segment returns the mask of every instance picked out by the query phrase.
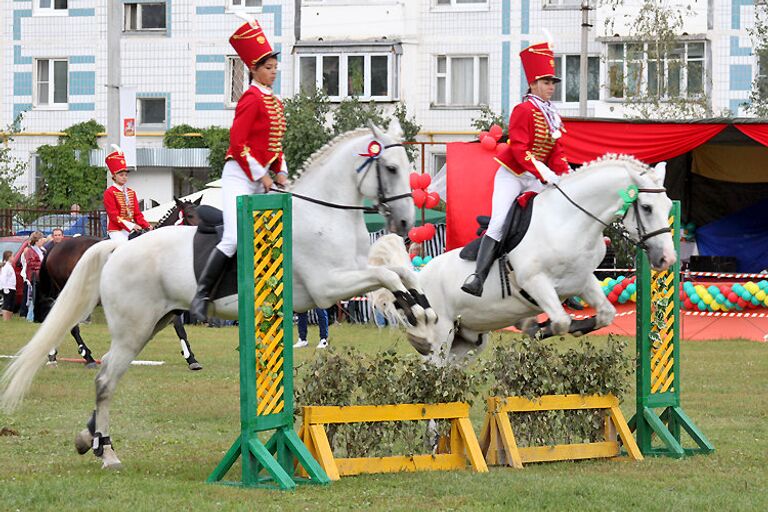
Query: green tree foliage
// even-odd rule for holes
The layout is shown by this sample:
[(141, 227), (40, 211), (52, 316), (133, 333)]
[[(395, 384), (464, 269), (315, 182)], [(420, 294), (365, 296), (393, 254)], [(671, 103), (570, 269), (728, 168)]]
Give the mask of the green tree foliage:
[(754, 51), (757, 57), (759, 69), (759, 73), (752, 85), (752, 89), (750, 93), (750, 102), (746, 109), (750, 113), (758, 117), (768, 118), (768, 4), (755, 4), (755, 19), (753, 28), (749, 30), (750, 35), (753, 41)]
[(374, 101), (366, 103), (362, 103), (355, 97), (351, 97), (343, 100), (333, 112), (333, 131), (335, 136), (367, 125), (368, 121), (372, 121), (374, 124), (383, 128), (387, 128), (389, 124), (389, 118), (385, 118), (382, 109), (378, 107)]
[(494, 125), (500, 125), (506, 134), (508, 126), (508, 121), (503, 114), (496, 113), (488, 105), (483, 105), (480, 112), (480, 116), (472, 119), (472, 127), (476, 128), (478, 132), (483, 131), (487, 131)]
[(42, 175), (42, 187), (37, 192), (41, 205), (49, 208), (64, 209), (77, 202), (85, 209), (100, 208), (102, 200), (102, 193), (105, 187), (105, 167), (89, 165), (90, 151), (97, 148), (97, 134), (104, 132), (105, 128), (94, 120), (76, 124), (64, 130), (64, 135), (60, 137), (57, 145), (42, 145), (37, 150), (40, 164), (37, 171)]
[(225, 157), (229, 144), (229, 129), (216, 126), (205, 128), (198, 128), (185, 124), (174, 127), (165, 132), (163, 142), (165, 147), (174, 149), (207, 148), (209, 152), (208, 162), (211, 170), (209, 174), (209, 180), (218, 179), (221, 175), (225, 161)]
[(29, 200), (20, 187), (16, 185), (16, 180), (24, 174), (26, 167), (23, 161), (13, 155), (12, 151), (14, 140), (12, 136), (21, 119), (20, 115), (15, 122), (4, 130), (8, 137), (0, 140), (0, 208), (8, 208), (26, 205)]
[(326, 117), (330, 110), (330, 103), (327, 96), (322, 91), (317, 90), (310, 94), (301, 93), (284, 100), (284, 104), (287, 127), (286, 133), (283, 139), (283, 148), (290, 175), (300, 169), (305, 161), (318, 149), (328, 142), (333, 136), (333, 131), (327, 127)]

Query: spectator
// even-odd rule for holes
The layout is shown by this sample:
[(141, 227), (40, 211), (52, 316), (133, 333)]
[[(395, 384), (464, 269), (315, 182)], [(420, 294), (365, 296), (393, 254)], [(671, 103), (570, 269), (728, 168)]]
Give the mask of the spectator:
[(11, 319), (15, 303), (16, 276), (12, 262), (13, 252), (9, 250), (3, 252), (2, 267), (0, 270), (0, 288), (3, 294), (3, 309), (2, 313), (3, 321), (7, 321)]
[[(318, 321), (320, 340), (317, 346), (320, 350), (328, 347), (328, 314), (326, 310), (322, 308), (316, 308), (315, 311), (317, 315)], [(296, 344), (294, 344), (294, 348), (302, 348), (308, 346), (307, 336), (308, 324), (308, 312), (297, 313), (298, 321), (298, 340)]]
[(51, 236), (47, 240), (43, 246), (44, 254), (48, 254), (53, 247), (64, 240), (64, 234), (62, 228), (53, 228)]
[(24, 252), (26, 261), (25, 267), (26, 272), (23, 276), (27, 285), (28, 292), (26, 298), (27, 310), (26, 319), (31, 322), (34, 321), (34, 298), (35, 288), (44, 255), (42, 246), (45, 241), (44, 235), (40, 231), (35, 231), (30, 237), (29, 245)]
[(70, 216), (74, 218), (80, 217), (81, 213), (81, 208), (79, 204), (75, 203), (71, 205), (70, 210)]

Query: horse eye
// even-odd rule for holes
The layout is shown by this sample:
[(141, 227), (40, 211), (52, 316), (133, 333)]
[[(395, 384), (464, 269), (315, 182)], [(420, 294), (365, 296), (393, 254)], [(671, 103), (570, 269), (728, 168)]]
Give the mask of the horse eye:
[(387, 165), (386, 168), (387, 171), (393, 174), (396, 174), (398, 170), (397, 166), (391, 165)]
[(641, 205), (642, 210), (646, 213), (649, 214), (651, 213), (653, 209), (652, 206), (648, 205)]

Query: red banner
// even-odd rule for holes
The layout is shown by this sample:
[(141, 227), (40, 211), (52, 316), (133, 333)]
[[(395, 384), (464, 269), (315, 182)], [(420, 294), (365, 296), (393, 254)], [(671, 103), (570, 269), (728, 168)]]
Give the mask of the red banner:
[(749, 137), (765, 146), (768, 146), (768, 124), (735, 124), (734, 126), (743, 133)]

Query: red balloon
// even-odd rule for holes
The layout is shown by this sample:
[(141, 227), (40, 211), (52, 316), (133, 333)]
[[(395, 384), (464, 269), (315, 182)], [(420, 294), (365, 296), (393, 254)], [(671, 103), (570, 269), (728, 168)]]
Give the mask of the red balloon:
[(496, 156), (501, 156), (509, 147), (509, 145), (505, 143), (500, 143), (496, 145), (494, 152)]
[(418, 227), (414, 227), (410, 229), (408, 233), (408, 237), (412, 242), (416, 243), (420, 243), (424, 240), (420, 238), (421, 234), (420, 230)]
[(431, 223), (427, 223), (421, 227), (423, 240), (424, 241), (432, 239), (435, 236), (436, 232), (435, 226)]
[(503, 130), (501, 126), (494, 124), (489, 130), (489, 135), (496, 141), (498, 141), (502, 135), (503, 134)]
[(478, 140), (481, 141), (487, 136), (489, 135), (489, 132), (485, 131), (481, 131), (478, 136)]
[(423, 189), (427, 189), (431, 183), (431, 177), (429, 174), (425, 173), (420, 175), (419, 176), (419, 188)]
[(485, 136), (481, 141), (481, 146), (485, 149), (489, 151), (493, 151), (496, 147), (497, 143), (495, 139), (493, 137), (489, 136)]
[(731, 290), (730, 286), (726, 285), (721, 285), (719, 288), (722, 294), (726, 296), (726, 297), (730, 294), (732, 290)]
[(684, 302), (684, 307), (689, 310), (694, 309), (694, 306), (692, 302), (688, 299), (687, 298)]
[(730, 302), (735, 303), (739, 302), (738, 301), (738, 297), (736, 293), (732, 291), (727, 295), (727, 298)]
[(739, 297), (736, 302), (741, 308), (743, 308), (747, 305), (747, 301)]
[(423, 208), (427, 198), (427, 194), (423, 189), (419, 188), (412, 191), (412, 196), (414, 203), (417, 208)]
[(410, 186), (412, 190), (419, 189), (419, 178), (420, 174), (413, 171), (410, 175)]
[(428, 192), (425, 202), (425, 208), (431, 209), (439, 205), (440, 199), (440, 195), (436, 192)]
[(618, 299), (618, 294), (612, 291), (607, 297), (610, 302), (612, 303), (616, 303)]

